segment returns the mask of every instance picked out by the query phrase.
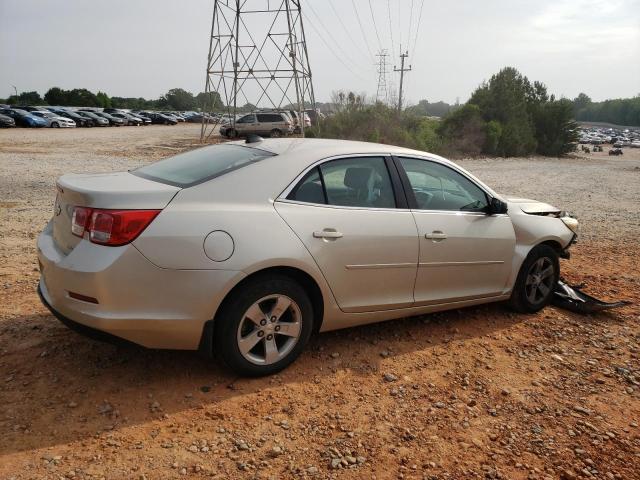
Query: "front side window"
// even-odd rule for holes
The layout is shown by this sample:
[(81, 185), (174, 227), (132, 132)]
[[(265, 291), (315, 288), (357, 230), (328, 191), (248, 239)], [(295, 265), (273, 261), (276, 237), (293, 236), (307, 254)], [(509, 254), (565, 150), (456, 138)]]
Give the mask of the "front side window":
[(374, 208), (396, 208), (394, 193), (384, 158), (380, 157), (358, 157), (330, 161), (322, 164), (308, 173), (294, 189), (287, 198), (303, 202), (328, 204), (338, 206)]
[(236, 123), (255, 123), (255, 115), (245, 115), (245, 116), (239, 119)]
[(488, 206), (487, 196), (483, 190), (470, 180), (458, 172), (444, 165), (432, 161), (406, 158), (400, 158), (400, 162), (407, 175), (416, 200), (417, 208), (422, 210), (473, 211), (485, 211)]

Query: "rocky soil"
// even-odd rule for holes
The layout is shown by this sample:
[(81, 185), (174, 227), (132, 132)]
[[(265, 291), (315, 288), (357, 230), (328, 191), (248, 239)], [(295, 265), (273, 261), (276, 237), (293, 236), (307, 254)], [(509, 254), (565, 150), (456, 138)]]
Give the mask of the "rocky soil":
[(65, 171), (89, 172), (127, 169), (196, 145), (197, 126), (65, 130), (0, 130), (0, 479), (330, 478), (341, 479), (377, 478), (436, 479), (498, 478), (507, 479), (640, 479), (640, 250), (640, 156), (633, 152), (623, 158), (519, 159), (468, 160), (459, 162), (500, 192), (545, 200), (579, 214), (583, 226), (581, 241), (574, 247), (572, 260), (562, 262), (563, 274), (571, 283), (586, 283), (587, 291), (601, 298), (630, 300), (637, 303), (601, 315), (581, 316), (551, 307), (535, 315), (516, 315), (501, 305), (488, 305), (318, 335), (296, 363), (276, 377), (242, 380), (191, 353), (116, 347), (80, 337), (60, 324), (40, 304), (34, 289), (38, 278), (34, 244), (36, 236), (51, 215), (54, 179)]

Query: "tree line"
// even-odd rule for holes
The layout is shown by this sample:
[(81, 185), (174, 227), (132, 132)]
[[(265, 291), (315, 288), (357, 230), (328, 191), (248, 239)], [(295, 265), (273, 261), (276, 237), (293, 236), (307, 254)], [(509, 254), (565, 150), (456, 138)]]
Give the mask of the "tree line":
[(423, 115), (428, 102), (422, 102), (401, 112), (381, 103), (368, 103), (365, 97), (351, 92), (339, 92), (333, 97), (337, 113), (330, 117), (319, 128), (313, 128), (309, 135), (320, 135), (324, 137), (354, 139), (400, 145), (452, 156), (480, 155), (523, 156), (534, 154), (559, 156), (574, 150), (577, 139), (577, 125), (573, 118), (573, 105), (570, 100), (558, 99), (548, 94), (545, 85), (540, 82), (532, 82), (513, 68), (508, 67), (500, 71), (478, 87), (466, 104), (449, 108), (440, 121)]
[(593, 102), (589, 96), (584, 93), (580, 93), (573, 101), (573, 109), (576, 120), (581, 121), (604, 122), (627, 126), (640, 126), (640, 94), (632, 98), (620, 99), (612, 99), (599, 102)]
[(13, 95), (5, 100), (0, 99), (0, 103), (5, 103), (11, 105), (40, 105), (86, 107), (115, 108), (146, 110), (166, 110), (187, 111), (199, 109), (224, 109), (219, 93), (215, 92), (206, 93), (202, 92), (196, 95), (181, 88), (173, 88), (157, 99), (150, 100), (140, 97), (112, 97), (101, 91), (94, 93), (84, 88), (79, 88), (67, 90), (56, 87), (52, 87), (41, 97), (37, 91), (22, 92), (17, 95)]

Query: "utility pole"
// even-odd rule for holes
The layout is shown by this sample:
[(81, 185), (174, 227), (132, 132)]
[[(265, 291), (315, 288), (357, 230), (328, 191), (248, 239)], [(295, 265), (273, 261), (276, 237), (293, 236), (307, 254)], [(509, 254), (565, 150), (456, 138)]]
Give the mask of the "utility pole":
[(405, 68), (405, 60), (408, 56), (408, 51), (404, 52), (406, 53), (401, 53), (400, 56), (401, 62), (401, 66), (398, 70), (394, 65), (394, 71), (398, 72), (399, 70), (400, 74), (399, 96), (398, 103), (398, 111), (402, 110), (403, 91), (403, 87), (404, 71), (411, 71), (411, 65), (407, 68)]
[(389, 99), (389, 93), (387, 81), (388, 69), (387, 71), (386, 57), (389, 56), (386, 49), (381, 49), (376, 56), (380, 58), (377, 64), (378, 82), (376, 97), (376, 102), (388, 103)]

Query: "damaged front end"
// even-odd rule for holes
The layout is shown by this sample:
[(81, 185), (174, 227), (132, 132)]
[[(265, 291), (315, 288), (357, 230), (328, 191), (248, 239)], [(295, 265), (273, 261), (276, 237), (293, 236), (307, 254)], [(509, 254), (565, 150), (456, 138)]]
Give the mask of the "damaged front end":
[(597, 299), (581, 291), (584, 285), (570, 286), (563, 281), (559, 280), (554, 291), (552, 299), (552, 304), (558, 307), (582, 314), (590, 314), (627, 305), (631, 302), (626, 301), (610, 302), (605, 302)]

